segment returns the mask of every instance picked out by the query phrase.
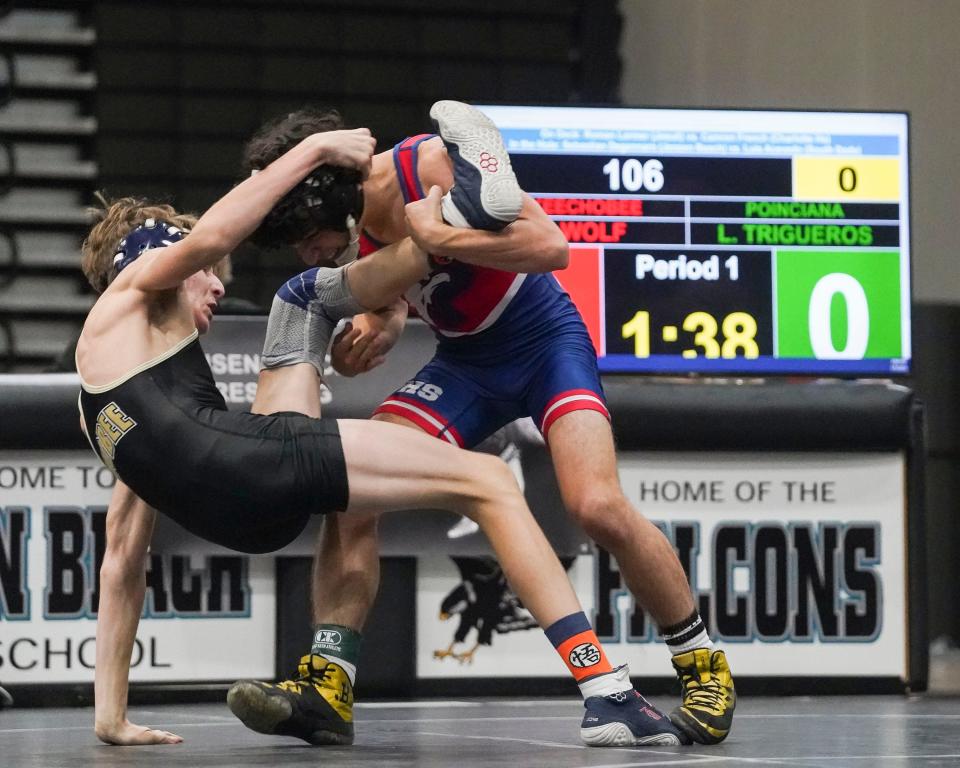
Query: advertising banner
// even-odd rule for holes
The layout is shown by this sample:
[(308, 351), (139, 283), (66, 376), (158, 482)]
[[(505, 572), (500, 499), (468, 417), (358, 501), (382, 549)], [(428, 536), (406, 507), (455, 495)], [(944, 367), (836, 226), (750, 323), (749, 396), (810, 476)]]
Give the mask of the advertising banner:
[[(674, 546), (689, 577), (700, 612), (717, 643), (726, 649), (736, 674), (754, 676), (872, 676), (907, 677), (905, 502), (904, 460), (899, 454), (623, 454), (619, 463), (622, 486), (629, 499), (662, 530)], [(563, 664), (510, 589), (493, 559), (433, 556), (420, 557), (418, 580), (418, 672), (421, 677), (563, 676)], [(629, 663), (632, 675), (672, 675), (667, 651), (650, 616), (636, 607), (614, 560), (604, 552), (594, 550), (564, 562), (579, 597), (614, 663)]]
[[(104, 554), (106, 510), (115, 478), (89, 451), (0, 451), (0, 679), (9, 684), (93, 682), (96, 621), (99, 599), (99, 568)], [(153, 548), (148, 566), (146, 599), (132, 658), (131, 681), (136, 682), (231, 680), (242, 677), (269, 677), (273, 675), (275, 651), (275, 574), (273, 558), (252, 558), (234, 554), (180, 555)]]

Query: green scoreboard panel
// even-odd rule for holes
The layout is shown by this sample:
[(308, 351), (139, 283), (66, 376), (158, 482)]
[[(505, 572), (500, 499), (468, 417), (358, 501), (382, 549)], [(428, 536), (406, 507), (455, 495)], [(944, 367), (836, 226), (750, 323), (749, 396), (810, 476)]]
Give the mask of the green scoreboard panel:
[(910, 314), (907, 115), (900, 113), (867, 113), (484, 106), (484, 110), (501, 129), (521, 184), (556, 222), (571, 244), (570, 267), (555, 275), (577, 304), (592, 335), (602, 371), (686, 373), (885, 375), (910, 371)]

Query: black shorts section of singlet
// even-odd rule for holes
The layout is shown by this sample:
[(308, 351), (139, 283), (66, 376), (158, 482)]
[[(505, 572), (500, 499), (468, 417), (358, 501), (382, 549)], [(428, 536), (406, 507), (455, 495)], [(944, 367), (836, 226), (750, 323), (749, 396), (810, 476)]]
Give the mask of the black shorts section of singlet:
[(81, 405), (91, 442), (98, 454), (141, 499), (203, 539), (243, 552), (260, 553), (278, 550), (299, 536), (311, 515), (344, 510), (349, 498), (346, 466), (336, 419), (324, 420), (288, 413), (267, 416), (227, 410), (198, 343), (194, 341), (173, 355), (102, 393), (81, 392)]

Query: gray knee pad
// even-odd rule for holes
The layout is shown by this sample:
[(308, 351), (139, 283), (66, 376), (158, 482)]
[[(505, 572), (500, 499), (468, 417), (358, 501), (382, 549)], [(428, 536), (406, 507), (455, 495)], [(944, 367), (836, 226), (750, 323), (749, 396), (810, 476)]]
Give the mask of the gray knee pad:
[(366, 311), (352, 296), (345, 275), (345, 269), (341, 268), (312, 268), (288, 280), (275, 295), (269, 317), (263, 351), (261, 357), (261, 369), (275, 368), (305, 362), (312, 364), (322, 376), (324, 368), (324, 359), (336, 325), (341, 320)]

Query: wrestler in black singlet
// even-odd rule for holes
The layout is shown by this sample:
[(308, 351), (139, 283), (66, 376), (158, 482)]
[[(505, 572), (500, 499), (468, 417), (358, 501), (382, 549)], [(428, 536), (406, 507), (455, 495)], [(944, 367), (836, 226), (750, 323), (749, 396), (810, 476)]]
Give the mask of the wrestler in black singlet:
[(317, 420), (300, 414), (259, 415), (228, 410), (215, 384), (195, 333), (162, 356), (110, 386), (92, 387), (84, 383), (79, 400), (91, 446), (101, 459), (144, 501), (203, 539), (243, 552), (258, 553), (273, 551), (289, 543), (303, 530), (311, 514), (341, 511), (347, 507), (348, 489), (346, 467), (336, 419)]

